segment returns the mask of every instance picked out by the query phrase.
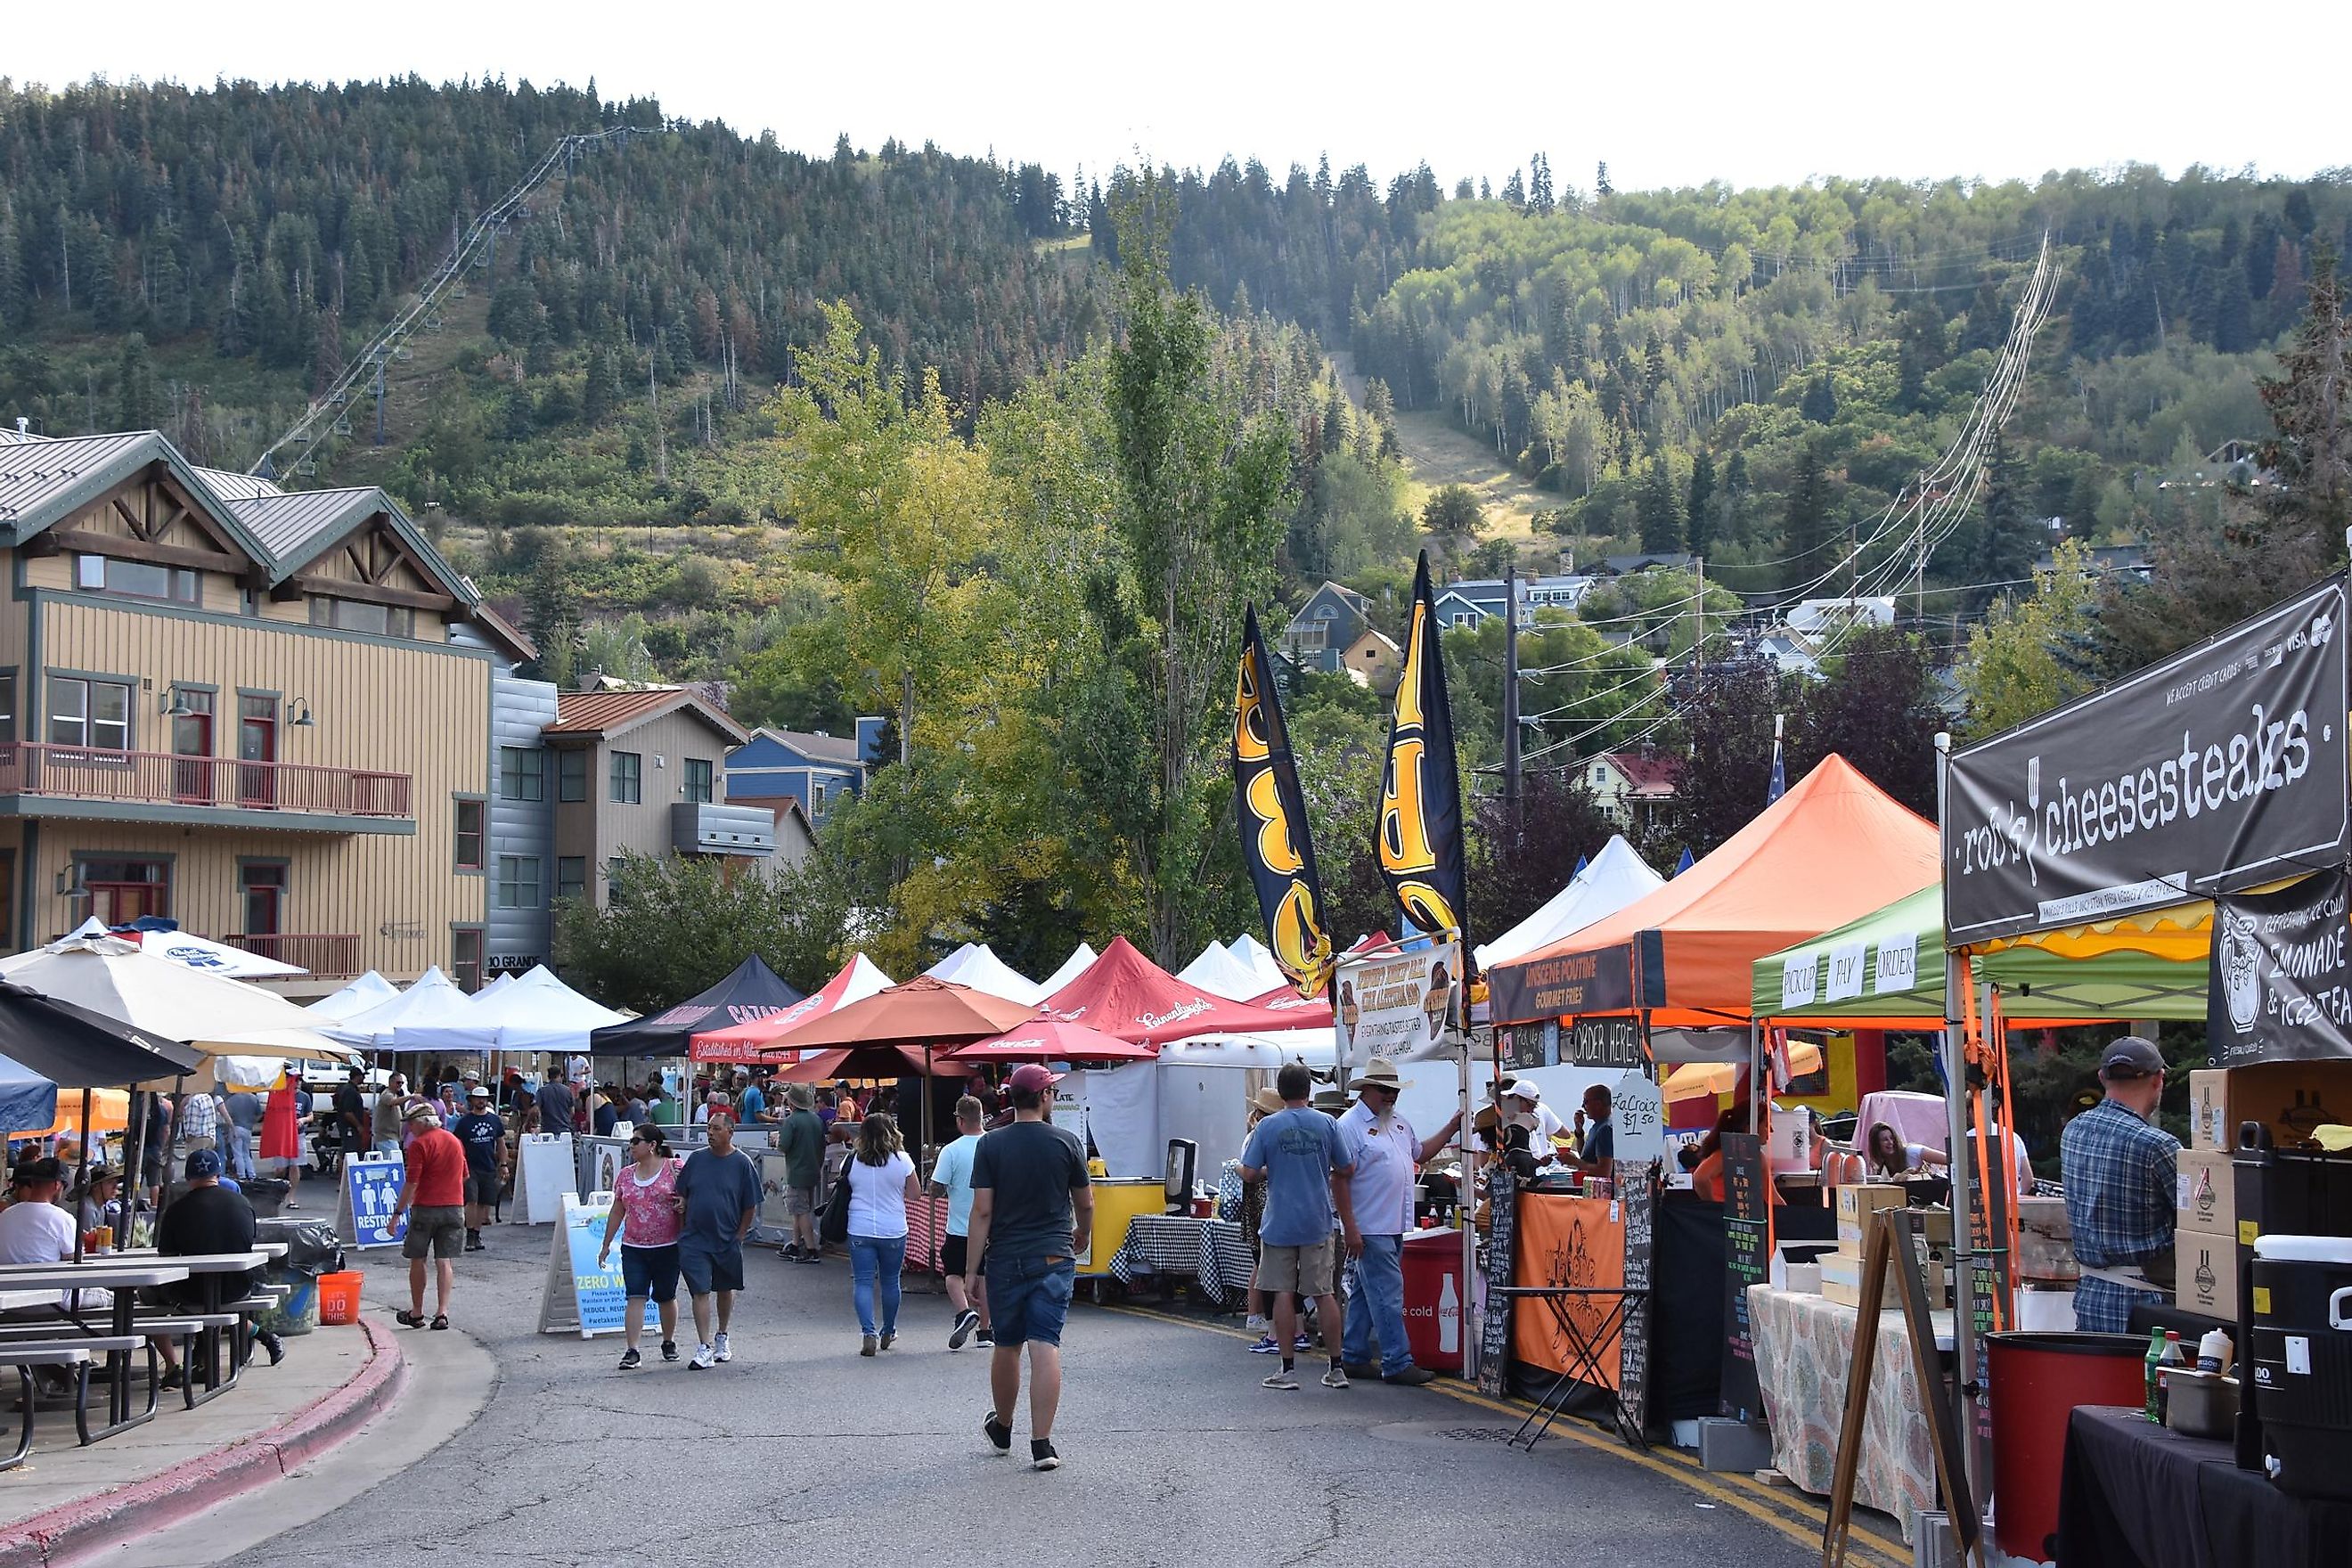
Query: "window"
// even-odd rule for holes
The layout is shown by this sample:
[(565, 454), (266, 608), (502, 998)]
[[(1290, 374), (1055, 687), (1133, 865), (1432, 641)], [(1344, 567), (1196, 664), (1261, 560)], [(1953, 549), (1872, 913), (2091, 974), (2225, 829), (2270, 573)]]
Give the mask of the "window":
[(50, 680), (48, 739), (51, 744), (126, 752), (131, 747), (131, 707), (132, 688), (130, 682), (97, 679), (53, 676)]
[(0, 743), (12, 743), (17, 739), (16, 713), (16, 676), (14, 670), (0, 672)]
[(282, 931), (283, 907), (288, 879), (288, 867), (282, 862), (247, 862), (239, 866), (239, 882), (243, 918), (242, 933), (248, 936), (277, 935)]
[(624, 882), (623, 872), (625, 862), (624, 857), (614, 856), (607, 858), (605, 865), (605, 876), (608, 901), (618, 901), (624, 894)]
[(564, 803), (582, 803), (587, 800), (588, 753), (584, 751), (568, 750), (558, 752), (559, 801)]
[(709, 759), (688, 758), (685, 760), (683, 791), (684, 798), (690, 802), (709, 804), (713, 800), (713, 763)]
[(810, 815), (813, 820), (822, 819), (824, 812), (828, 795), (828, 784), (824, 780), (813, 778), (810, 786)]
[(89, 913), (109, 926), (126, 924), (146, 916), (164, 917), (170, 913), (170, 862), (155, 858), (79, 858), (75, 864), (80, 889), (89, 900)]
[(502, 910), (536, 910), (542, 907), (542, 861), (537, 856), (499, 856), (496, 907)]
[(638, 804), (642, 798), (642, 756), (637, 752), (615, 752), (611, 754), (610, 764), (609, 798), (615, 804)]
[(195, 605), (201, 602), (201, 574), (193, 570), (94, 554), (79, 554), (76, 560), (76, 585), (82, 590)]
[(484, 933), (480, 928), (462, 928), (452, 931), (452, 977), (462, 991), (471, 993), (480, 989), (483, 976)]
[(583, 900), (586, 898), (585, 884), (587, 858), (580, 856), (566, 856), (557, 858), (556, 866), (555, 900)]
[(501, 798), (514, 801), (541, 802), (544, 800), (544, 750), (535, 747), (500, 747)]
[(484, 803), (477, 800), (457, 800), (456, 804), (456, 841), (455, 862), (456, 869), (478, 871), (484, 868)]
[(312, 626), (404, 638), (415, 637), (415, 613), (414, 608), (314, 595), (310, 600), (310, 616)]

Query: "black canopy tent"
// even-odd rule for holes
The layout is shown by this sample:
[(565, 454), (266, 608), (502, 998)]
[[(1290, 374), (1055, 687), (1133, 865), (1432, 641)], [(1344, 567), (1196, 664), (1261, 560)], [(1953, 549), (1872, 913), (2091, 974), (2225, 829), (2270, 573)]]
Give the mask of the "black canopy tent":
[(688, 1056), (693, 1034), (771, 1016), (803, 1000), (803, 994), (786, 983), (754, 952), (722, 981), (695, 996), (655, 1014), (593, 1029), (589, 1037), (592, 1057), (641, 1059)]

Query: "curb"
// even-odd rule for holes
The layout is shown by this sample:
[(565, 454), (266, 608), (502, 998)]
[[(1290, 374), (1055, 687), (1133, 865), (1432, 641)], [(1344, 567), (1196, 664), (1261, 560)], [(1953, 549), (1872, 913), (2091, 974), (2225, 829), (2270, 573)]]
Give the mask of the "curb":
[(356, 1322), (369, 1342), (370, 1358), (352, 1379), (266, 1428), (121, 1489), (56, 1506), (0, 1533), (0, 1568), (50, 1568), (171, 1525), (279, 1479), (341, 1442), (376, 1416), (406, 1382), (405, 1359), (395, 1338), (362, 1314)]

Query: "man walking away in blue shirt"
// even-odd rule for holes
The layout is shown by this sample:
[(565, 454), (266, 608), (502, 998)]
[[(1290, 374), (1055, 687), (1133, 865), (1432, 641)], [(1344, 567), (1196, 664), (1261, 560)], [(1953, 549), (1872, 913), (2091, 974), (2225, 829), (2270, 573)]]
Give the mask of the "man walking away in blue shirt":
[(1280, 1068), (1276, 1086), (1286, 1108), (1257, 1124), (1240, 1159), (1244, 1180), (1265, 1182), (1265, 1213), (1260, 1222), (1259, 1288), (1275, 1293), (1274, 1332), (1282, 1355), (1281, 1371), (1263, 1380), (1264, 1388), (1297, 1392), (1293, 1356), (1297, 1310), (1302, 1295), (1314, 1298), (1329, 1366), (1321, 1381), (1329, 1389), (1348, 1388), (1339, 1338), (1343, 1321), (1335, 1291), (1336, 1269), (1333, 1219), (1335, 1211), (1349, 1257), (1361, 1254), (1349, 1189), (1350, 1168), (1335, 1122), (1309, 1107), (1313, 1079), (1304, 1064), (1291, 1063)]

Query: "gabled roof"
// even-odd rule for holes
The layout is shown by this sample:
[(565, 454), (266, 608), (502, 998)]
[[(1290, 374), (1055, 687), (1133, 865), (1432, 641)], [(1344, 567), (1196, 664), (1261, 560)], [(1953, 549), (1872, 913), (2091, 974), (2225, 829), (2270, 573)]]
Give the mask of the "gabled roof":
[(752, 738), (767, 738), (811, 760), (856, 767), (861, 763), (859, 742), (856, 736), (835, 736), (822, 732), (794, 731), (763, 725), (751, 732)]
[(747, 732), (723, 712), (680, 688), (659, 687), (619, 691), (565, 692), (558, 695), (558, 720), (542, 730), (542, 737), (585, 736), (613, 737), (677, 710), (685, 709), (738, 745), (748, 739)]
[(1691, 563), (1693, 556), (1685, 551), (1606, 556), (1602, 564), (1611, 574), (1622, 574), (1653, 568), (1684, 568)]
[(201, 476), (161, 434), (151, 430), (54, 439), (27, 437), (14, 438), (0, 451), (0, 544), (19, 545), (152, 464), (164, 463), (183, 489), (205, 511), (208, 521), (257, 563), (267, 563), (267, 552)]
[(1307, 610), (1317, 600), (1328, 596), (1337, 599), (1340, 605), (1360, 617), (1369, 617), (1371, 602), (1365, 596), (1335, 582), (1327, 580), (1311, 592), (1300, 604), (1298, 614), (1292, 618), (1294, 626), (1305, 618)]
[(1670, 795), (1674, 793), (1681, 765), (1678, 759), (1664, 754), (1622, 751), (1604, 753), (1602, 760), (1626, 779), (1629, 787), (1633, 793)]
[(1360, 634), (1348, 644), (1347, 652), (1353, 652), (1355, 648), (1368, 641), (1373, 642), (1391, 655), (1402, 658), (1402, 648), (1396, 641), (1376, 628), (1367, 626)]
[(248, 474), (200, 467), (195, 470), (215, 495), (228, 501), (284, 494), (280, 487), (270, 480)]

